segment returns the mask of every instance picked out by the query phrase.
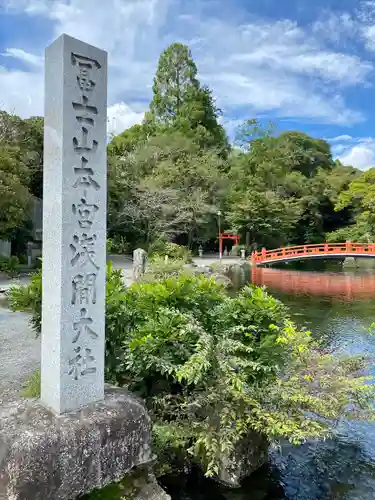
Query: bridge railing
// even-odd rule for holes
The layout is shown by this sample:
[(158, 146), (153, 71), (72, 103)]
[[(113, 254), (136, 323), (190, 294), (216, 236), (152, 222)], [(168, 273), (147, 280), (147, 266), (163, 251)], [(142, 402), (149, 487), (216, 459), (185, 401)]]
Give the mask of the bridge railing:
[(278, 260), (282, 260), (283, 258), (321, 254), (359, 254), (357, 255), (375, 254), (375, 243), (357, 243), (348, 242), (344, 243), (329, 243), (292, 246), (270, 250), (264, 248), (260, 251), (256, 251), (251, 254), (251, 261), (255, 264), (267, 261)]

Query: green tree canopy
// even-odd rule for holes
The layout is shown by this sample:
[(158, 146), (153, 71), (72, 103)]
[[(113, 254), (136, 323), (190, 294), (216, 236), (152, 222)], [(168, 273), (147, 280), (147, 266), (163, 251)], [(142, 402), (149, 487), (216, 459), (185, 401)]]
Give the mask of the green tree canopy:
[(364, 241), (373, 241), (375, 237), (375, 167), (354, 178), (340, 194), (335, 207), (337, 211), (341, 210), (350, 209), (354, 215), (354, 220), (352, 225), (346, 227), (339, 232), (330, 236), (330, 239), (334, 239), (334, 236), (341, 240)]
[(179, 43), (173, 43), (161, 54), (153, 86), (153, 98), (150, 105), (150, 111), (146, 114), (144, 125), (150, 128), (154, 131), (170, 129), (177, 130), (186, 135), (195, 139), (201, 147), (210, 148), (218, 148), (223, 155), (227, 154), (229, 147), (227, 136), (223, 128), (218, 122), (221, 111), (216, 107), (210, 88), (201, 85), (197, 77), (197, 68), (188, 47)]
[(186, 100), (191, 100), (195, 93), (201, 87), (197, 78), (197, 68), (194, 62), (190, 51), (188, 47), (179, 43), (174, 43), (167, 48), (160, 56), (153, 86), (153, 98), (150, 105), (150, 116), (151, 120), (161, 124), (173, 124), (180, 112), (181, 108)]

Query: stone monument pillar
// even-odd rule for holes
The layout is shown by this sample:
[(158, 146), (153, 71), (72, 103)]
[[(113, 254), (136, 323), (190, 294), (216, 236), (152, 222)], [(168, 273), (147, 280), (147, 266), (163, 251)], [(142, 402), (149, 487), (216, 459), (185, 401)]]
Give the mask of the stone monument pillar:
[(151, 420), (141, 400), (124, 389), (108, 387), (104, 393), (104, 343), (106, 251), (106, 83), (107, 53), (63, 34), (46, 51), (44, 175), (42, 336), (41, 400), (23, 398), (4, 400), (0, 406), (0, 499), (25, 500), (70, 500), (119, 480), (137, 467), (146, 472), (145, 482), (136, 496), (140, 499), (170, 500), (149, 472), (153, 456), (151, 448)]
[(58, 414), (75, 410), (104, 398), (105, 289), (106, 259), (106, 163), (107, 53), (64, 34), (46, 49), (45, 66), (44, 164), (43, 239), (42, 357), (41, 364), (41, 399), (44, 404)]

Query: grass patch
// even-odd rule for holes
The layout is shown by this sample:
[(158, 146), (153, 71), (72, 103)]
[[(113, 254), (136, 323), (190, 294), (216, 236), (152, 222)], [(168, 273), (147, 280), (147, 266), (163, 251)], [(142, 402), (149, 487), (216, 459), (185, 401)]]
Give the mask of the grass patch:
[(40, 374), (40, 370), (37, 370), (27, 381), (24, 388), (22, 395), (27, 398), (31, 398), (40, 397), (40, 387), (41, 383)]
[(140, 467), (141, 468), (136, 468), (128, 473), (121, 481), (109, 485), (102, 489), (97, 489), (86, 495), (82, 496), (79, 500), (133, 500), (136, 496), (148, 482), (148, 478), (147, 471)]

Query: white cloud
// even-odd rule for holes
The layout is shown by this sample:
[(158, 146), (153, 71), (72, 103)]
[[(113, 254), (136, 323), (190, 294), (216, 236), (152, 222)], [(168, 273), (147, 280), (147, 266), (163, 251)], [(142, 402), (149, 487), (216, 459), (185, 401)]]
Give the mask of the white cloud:
[[(109, 51), (109, 125), (116, 132), (130, 124), (140, 121), (146, 103), (151, 97), (152, 80), (160, 53), (172, 41), (182, 41), (189, 44), (201, 73), (200, 78), (213, 89), (219, 107), (224, 110), (226, 121), (239, 120), (263, 113), (324, 123), (347, 125), (363, 120), (361, 113), (347, 108), (340, 89), (344, 86), (359, 85), (367, 80), (373, 68), (371, 64), (355, 56), (327, 49), (317, 34), (317, 26), (308, 32), (289, 19), (272, 23), (259, 20), (244, 24), (235, 19), (236, 9), (232, 9), (231, 16), (222, 17), (218, 8), (209, 19), (200, 2), (187, 3), (182, 0), (109, 0), (105, 3), (99, 0), (12, 0), (13, 11), (19, 9), (30, 16), (31, 23), (36, 15), (48, 18), (54, 27), (53, 39), (63, 32)], [(32, 72), (7, 70), (0, 73), (0, 104), (24, 116), (32, 109), (42, 114), (43, 69), (37, 65), (42, 56), (28, 47), (7, 48), (5, 54), (33, 65)], [(25, 89), (34, 102), (26, 106)], [(26, 87), (24, 82), (33, 82), (34, 88)]]
[(366, 48), (371, 51), (375, 51), (375, 26), (365, 26), (363, 29), (363, 35), (365, 42)]
[(323, 10), (320, 18), (313, 23), (312, 28), (313, 34), (321, 39), (322, 38), (335, 44), (340, 44), (341, 48), (349, 40), (358, 37), (360, 26), (356, 17), (346, 12), (338, 13), (327, 10)]
[(108, 123), (107, 130), (108, 134), (118, 134), (135, 124), (139, 123), (143, 120), (144, 114), (143, 112), (137, 112), (131, 109), (128, 105), (123, 102), (121, 102), (108, 107)]
[(43, 62), (43, 58), (34, 54), (32, 54), (21, 49), (13, 48), (7, 48), (4, 53), (1, 54), (2, 56), (7, 57), (11, 57), (19, 60), (33, 66), (42, 66)]
[(371, 137), (354, 137), (343, 135), (331, 139), (327, 139), (332, 145), (332, 152), (335, 158), (337, 158), (345, 165), (349, 165), (357, 168), (361, 170), (366, 170), (375, 166), (375, 138)]
[(353, 140), (353, 137), (349, 135), (341, 135), (333, 138), (325, 139), (329, 142), (333, 143), (351, 141)]
[(43, 114), (43, 79), (41, 73), (28, 72), (17, 70), (8, 71), (5, 67), (0, 66), (0, 109), (5, 109), (10, 112), (17, 114), (24, 118), (37, 115)]
[(375, 138), (372, 145), (360, 145), (352, 147), (351, 149), (339, 157), (340, 161), (345, 165), (349, 165), (353, 166), (362, 170), (366, 170), (370, 168), (375, 166)]
[(365, 1), (360, 2), (360, 4), (357, 13), (360, 37), (363, 39), (365, 46), (370, 52), (375, 52), (375, 1)]
[[(267, 39), (263, 38), (262, 42), (258, 48), (256, 41), (253, 51), (236, 54), (231, 58), (236, 62), (255, 64), (259, 66), (268, 66), (280, 70), (300, 74), (314, 75), (328, 81), (335, 81), (345, 85), (352, 85), (364, 81), (373, 68), (371, 62), (361, 61), (359, 57), (320, 49), (318, 42), (311, 39), (307, 41), (305, 34), (296, 28), (289, 37), (283, 31), (286, 27), (284, 22), (280, 22), (281, 26), (274, 25), (269, 27)], [(248, 35), (256, 40), (259, 36), (258, 30), (252, 29)]]

